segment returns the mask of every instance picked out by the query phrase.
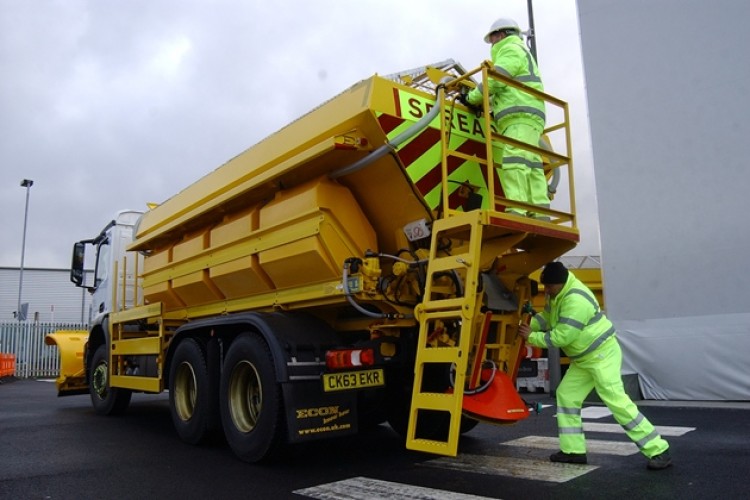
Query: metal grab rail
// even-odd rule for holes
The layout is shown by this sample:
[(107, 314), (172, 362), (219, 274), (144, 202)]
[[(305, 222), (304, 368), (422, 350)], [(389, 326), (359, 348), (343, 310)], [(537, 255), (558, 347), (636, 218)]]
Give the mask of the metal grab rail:
[[(487, 186), (488, 198), (495, 201), (491, 205), (490, 209), (497, 212), (498, 205), (516, 207), (549, 216), (552, 223), (561, 224), (569, 223), (575, 229), (577, 225), (576, 218), (572, 146), (568, 103), (546, 93), (538, 91), (496, 71), (491, 61), (485, 61), (479, 67), (443, 84), (444, 92), (439, 94), (438, 98), (442, 110), (441, 131), (443, 139), (442, 176), (442, 204), (445, 209), (444, 215), (449, 216), (460, 210), (450, 208), (448, 200), (451, 190), (449, 184), (447, 164), (448, 157), (453, 156), (477, 162), (484, 167)], [(566, 167), (567, 172), (568, 198), (569, 207), (567, 211), (553, 210), (508, 199), (495, 193), (495, 185), (496, 169), (498, 164), (493, 157), (493, 148), (498, 145), (509, 145), (539, 155), (545, 163), (545, 172), (549, 175), (552, 171)], [(489, 90), (489, 83), (492, 79), (501, 81), (505, 84), (538, 98), (554, 109), (559, 109), (562, 119), (546, 126), (542, 136), (556, 137), (563, 134), (564, 152), (559, 152), (528, 144), (503, 136), (494, 129)], [(449, 150), (448, 139), (453, 118), (452, 110), (447, 109), (447, 94), (459, 92), (461, 87), (475, 87), (472, 77), (481, 73), (483, 100), (482, 117), (486, 148), (486, 159), (474, 157), (468, 158), (458, 152)], [(551, 113), (547, 112), (548, 120)]]

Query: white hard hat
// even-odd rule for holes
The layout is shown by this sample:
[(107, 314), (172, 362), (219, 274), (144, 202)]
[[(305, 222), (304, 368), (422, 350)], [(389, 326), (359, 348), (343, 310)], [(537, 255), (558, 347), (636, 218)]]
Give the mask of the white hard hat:
[(493, 33), (501, 30), (510, 29), (514, 30), (519, 35), (521, 31), (519, 26), (515, 20), (508, 18), (500, 18), (493, 22), (488, 32), (484, 38), (485, 43), (490, 43), (489, 37)]

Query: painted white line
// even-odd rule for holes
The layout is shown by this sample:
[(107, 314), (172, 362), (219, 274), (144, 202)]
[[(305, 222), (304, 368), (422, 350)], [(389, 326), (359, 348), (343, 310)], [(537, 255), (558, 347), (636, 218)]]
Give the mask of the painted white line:
[[(610, 424), (587, 422), (583, 422), (583, 427), (584, 431), (595, 432), (604, 432), (625, 434), (624, 429), (619, 424), (609, 423)], [(693, 427), (657, 426), (654, 427), (660, 435), (671, 437), (680, 436), (697, 429)]]
[(586, 407), (581, 410), (581, 414), (582, 418), (586, 418), (595, 419), (606, 417), (612, 415), (611, 411), (606, 407)]
[[(587, 451), (590, 453), (626, 456), (638, 453), (637, 445), (629, 441), (611, 441), (586, 439)], [(535, 436), (528, 436), (501, 443), (506, 446), (515, 446), (550, 450), (554, 451), (559, 450), (559, 440), (557, 437)]]
[[(620, 424), (607, 424), (587, 422), (583, 421), (583, 425), (584, 431), (601, 432), (606, 432), (625, 433)], [(584, 407), (581, 412), (582, 419), (595, 419), (612, 416), (611, 411), (605, 407)], [(675, 437), (676, 436), (681, 436), (696, 429), (695, 427), (658, 426), (657, 426), (655, 426), (656, 430), (663, 436)]]
[(459, 454), (456, 458), (442, 457), (422, 463), (421, 465), (482, 474), (526, 479), (558, 483), (562, 483), (583, 475), (597, 469), (597, 466), (554, 463), (544, 460), (534, 460), (519, 458), (479, 455)]
[(465, 494), (443, 490), (415, 486), (363, 477), (356, 477), (349, 479), (320, 485), (294, 491), (295, 494), (323, 500), (391, 500), (395, 499), (444, 500), (489, 500), (490, 497), (485, 497)]

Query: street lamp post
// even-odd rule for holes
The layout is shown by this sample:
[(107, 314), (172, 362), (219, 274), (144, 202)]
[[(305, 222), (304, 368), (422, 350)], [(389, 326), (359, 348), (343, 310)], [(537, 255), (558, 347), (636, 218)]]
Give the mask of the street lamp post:
[(19, 185), (26, 188), (26, 196), (23, 231), (20, 268), (19, 281), (17, 319), (20, 321), (27, 318), (23, 317), (21, 308), (22, 304), (22, 297), (23, 275), (24, 268), (25, 248), (28, 214), (30, 189), (33, 184), (33, 180), (27, 179), (23, 179)]

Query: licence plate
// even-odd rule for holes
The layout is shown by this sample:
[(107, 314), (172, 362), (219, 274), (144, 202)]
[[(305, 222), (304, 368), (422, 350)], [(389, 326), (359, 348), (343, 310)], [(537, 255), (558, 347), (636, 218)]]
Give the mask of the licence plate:
[(328, 373), (323, 374), (323, 388), (324, 392), (329, 392), (364, 388), (384, 386), (384, 374), (382, 369), (374, 369), (368, 370), (352, 372)]

